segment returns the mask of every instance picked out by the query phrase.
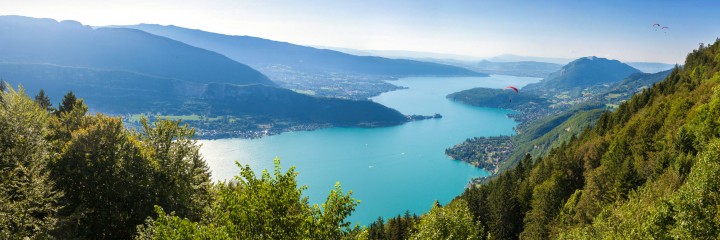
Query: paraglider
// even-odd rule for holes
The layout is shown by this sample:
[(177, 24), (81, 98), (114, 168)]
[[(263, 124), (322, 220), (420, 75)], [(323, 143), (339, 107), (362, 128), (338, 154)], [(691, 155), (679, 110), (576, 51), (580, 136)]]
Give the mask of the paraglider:
[[(519, 91), (516, 87), (512, 86), (508, 86), (503, 89), (505, 90), (514, 91), (515, 93), (519, 93)], [(509, 102), (512, 102), (512, 94), (508, 94)]]
[(667, 29), (669, 29), (669, 27), (667, 26), (662, 26), (662, 25), (658, 23), (654, 23), (652, 26), (653, 30), (656, 31), (661, 30), (665, 33), (667, 33)]

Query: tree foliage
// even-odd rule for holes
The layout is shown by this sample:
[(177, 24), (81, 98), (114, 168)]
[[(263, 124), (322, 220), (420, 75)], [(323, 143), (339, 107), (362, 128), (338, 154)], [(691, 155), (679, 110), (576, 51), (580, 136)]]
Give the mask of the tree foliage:
[(0, 142), (0, 238), (6, 239), (17, 238), (48, 238), (56, 226), (57, 220), (56, 213), (59, 207), (58, 199), (62, 194), (54, 188), (55, 183), (48, 176), (47, 166), (50, 155), (48, 143), (44, 138), (49, 134), (48, 123), (49, 116), (46, 111), (26, 96), (21, 86), (18, 91), (8, 87), (8, 91), (0, 95)]
[(62, 112), (58, 118), (59, 136), (56, 140), (63, 146), (58, 160), (52, 164), (52, 173), (60, 189), (64, 191), (63, 208), (60, 214), (64, 219), (60, 233), (66, 238), (117, 239), (128, 239), (136, 233), (136, 226), (143, 223), (146, 218), (155, 216), (154, 205), (158, 205), (181, 216), (196, 220), (202, 219), (210, 207), (212, 197), (209, 171), (199, 152), (199, 148), (193, 139), (193, 130), (176, 122), (163, 120), (156, 122), (153, 127), (145, 121), (141, 133), (128, 130), (122, 125), (121, 119), (101, 115), (83, 116), (87, 109), (79, 99), (75, 103), (65, 102), (74, 106), (67, 112)]
[(437, 202), (433, 207), (426, 215), (422, 216), (420, 222), (417, 227), (417, 232), (410, 237), (410, 239), (445, 239), (449, 240), (453, 239), (477, 239), (480, 234), (479, 230), (473, 219), (473, 217), (468, 208), (467, 203), (463, 200), (457, 200), (444, 207), (440, 206)]
[(344, 194), (338, 182), (323, 205), (309, 205), (307, 197), (302, 197), (302, 191), (307, 187), (298, 185), (295, 178), (297, 174), (292, 167), (286, 173), (281, 171), (279, 159), (275, 159), (275, 167), (272, 174), (265, 169), (259, 177), (247, 166), (241, 166), (241, 171), (234, 181), (217, 184), (217, 199), (213, 205), (213, 217), (200, 222), (195, 222), (186, 218), (181, 219), (171, 214), (167, 214), (160, 208), (156, 209), (160, 216), (154, 220), (149, 220), (139, 231), (139, 239), (164, 239), (168, 236), (183, 236), (179, 239), (193, 239), (211, 235), (221, 238), (229, 236), (236, 239), (338, 239), (358, 237), (365, 233), (360, 229), (352, 229), (345, 220), (359, 202), (351, 197), (352, 192)]
[(409, 239), (417, 230), (416, 228), (420, 221), (420, 218), (415, 214), (411, 215), (409, 211), (406, 211), (404, 215), (399, 214), (395, 217), (390, 218), (385, 221), (380, 217), (374, 222), (367, 226), (368, 239), (379, 240), (390, 240)]
[(152, 125), (145, 119), (141, 119), (142, 129), (138, 137), (143, 146), (148, 150), (148, 157), (154, 165), (153, 184), (157, 200), (156, 204), (161, 206), (166, 210), (171, 211), (178, 215), (197, 221), (201, 220), (211, 207), (211, 183), (209, 170), (199, 151), (200, 147), (194, 138), (195, 130), (186, 125), (181, 125), (181, 121), (173, 121), (163, 120), (157, 121)]
[(71, 91), (64, 95), (64, 96), (61, 102), (59, 103), (58, 108), (56, 114), (60, 115), (60, 114), (69, 112), (73, 110), (78, 100), (77, 98), (72, 91)]
[(53, 112), (54, 110), (54, 108), (52, 106), (52, 104), (48, 96), (46, 95), (44, 90), (42, 89), (41, 89), (34, 99), (42, 109), (44, 109), (49, 112)]

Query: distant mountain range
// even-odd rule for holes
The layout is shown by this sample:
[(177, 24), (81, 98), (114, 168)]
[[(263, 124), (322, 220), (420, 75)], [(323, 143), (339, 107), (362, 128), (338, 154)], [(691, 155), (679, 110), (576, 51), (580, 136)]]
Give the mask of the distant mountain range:
[(271, 71), (268, 67), (277, 66), (284, 66), (300, 72), (331, 72), (347, 74), (382, 75), (399, 77), (408, 76), (485, 76), (487, 75), (459, 67), (433, 63), (402, 59), (393, 59), (371, 56), (358, 56), (331, 50), (321, 49), (249, 36), (233, 36), (174, 26), (167, 26), (148, 24), (124, 26), (123, 27), (138, 29), (153, 34), (170, 38), (192, 45), (220, 53), (242, 63), (247, 64), (263, 71)]
[(102, 28), (94, 29), (74, 21), (57, 22), (51, 19), (40, 19), (16, 16), (1, 16), (0, 21), (0, 62), (12, 63), (53, 64), (61, 66), (119, 70), (140, 73), (157, 77), (169, 78), (199, 83), (219, 82), (237, 84), (255, 84), (276, 85), (260, 72), (245, 65), (232, 60), (220, 54), (172, 40), (132, 29)]
[(492, 74), (507, 75), (530, 77), (538, 77), (542, 78), (547, 76), (551, 73), (560, 69), (562, 65), (553, 63), (528, 61), (512, 62), (494, 62), (486, 60), (472, 63), (466, 63), (467, 68)]
[(486, 60), (494, 62), (524, 62), (528, 61), (535, 62), (541, 62), (552, 63), (564, 65), (568, 63), (573, 59), (561, 58), (543, 57), (527, 56), (523, 56), (511, 54), (503, 54), (497, 56), (486, 59)]
[[(505, 54), (485, 59), (486, 61), (502, 63), (521, 62), (535, 62), (552, 63), (561, 65), (565, 65), (573, 61), (572, 59), (560, 58), (539, 57), (527, 56), (522, 56), (510, 54)], [(654, 62), (622, 62), (641, 71), (647, 73), (655, 73), (671, 69), (676, 65), (672, 64)]]
[(395, 58), (412, 59), (422, 61), (426, 61), (435, 62), (435, 60), (452, 60), (472, 62), (479, 61), (483, 59), (482, 57), (478, 57), (465, 55), (419, 51), (399, 50), (382, 50), (360, 49), (343, 48), (339, 47), (317, 46), (313, 46), (317, 48), (333, 50), (359, 56), (376, 56), (390, 58)]
[[(545, 77), (549, 74), (561, 68), (561, 64), (548, 62), (528, 61), (490, 61), (484, 58), (461, 55), (427, 52), (396, 50), (360, 50), (344, 48), (330, 47), (321, 47), (351, 54), (367, 56), (379, 56), (391, 58), (404, 58), (455, 66), (460, 67), (482, 73), (528, 77)], [(546, 60), (553, 58), (536, 58)], [(524, 57), (517, 56), (519, 59)]]
[(408, 121), (406, 117), (397, 111), (373, 102), (311, 97), (278, 87), (260, 72), (217, 53), (135, 29), (109, 28), (94, 29), (72, 21), (58, 22), (54, 20), (2, 15), (0, 19), (0, 71), (0, 78), (14, 86), (23, 85), (31, 96), (42, 88), (57, 103), (67, 91), (73, 90), (79, 97), (84, 98), (92, 110), (117, 114), (140, 113), (159, 113), (165, 115), (183, 115), (234, 116), (255, 123), (289, 122), (295, 124), (321, 124), (335, 126), (382, 126), (399, 124)]
[[(544, 78), (549, 74), (558, 70), (564, 65), (572, 61), (573, 59), (544, 57), (524, 56), (509, 54), (504, 54), (487, 58), (462, 55), (427, 52), (414, 51), (392, 50), (362, 50), (332, 47), (323, 47), (330, 49), (357, 55), (374, 56), (380, 56), (394, 58), (404, 58), (438, 63), (457, 66), (484, 73), (494, 74)], [(626, 64), (646, 73), (655, 73), (671, 69), (675, 66), (671, 64), (652, 62), (623, 62)]]
[[(563, 65), (565, 65), (573, 61), (572, 59), (560, 58), (539, 57), (527, 56), (522, 56), (510, 54), (504, 54), (500, 55), (486, 59), (487, 61), (496, 62), (538, 62), (553, 63)], [(655, 73), (671, 69), (674, 67), (674, 64), (661, 63), (653, 62), (622, 62), (641, 71), (647, 73)]]
[[(482, 73), (544, 78), (556, 71), (573, 60), (570, 59), (541, 57), (523, 56), (509, 54), (505, 54), (487, 58), (483, 58), (460, 55), (438, 53), (396, 50), (360, 50), (341, 48), (330, 48), (352, 54), (367, 55), (374, 55), (386, 57), (399, 57), (450, 65), (461, 67)], [(645, 73), (655, 73), (664, 71), (674, 68), (673, 64), (650, 62), (622, 62)]]
[(676, 65), (663, 63), (643, 62), (624, 62), (627, 64), (645, 73), (657, 73), (659, 72), (666, 71), (673, 68)]
[(533, 84), (529, 84), (522, 89), (526, 92), (536, 93), (540, 95), (545, 94), (551, 94), (563, 92), (576, 96), (581, 94), (581, 90), (588, 87), (599, 85), (616, 83), (635, 73), (640, 73), (640, 71), (628, 65), (616, 60), (611, 60), (592, 56), (577, 59), (569, 63), (539, 82)]

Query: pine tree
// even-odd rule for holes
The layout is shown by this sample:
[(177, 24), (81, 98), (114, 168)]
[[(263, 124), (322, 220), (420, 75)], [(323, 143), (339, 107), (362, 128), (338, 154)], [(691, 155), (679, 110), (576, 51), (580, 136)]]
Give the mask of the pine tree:
[(48, 134), (48, 113), (42, 109), (27, 96), (21, 87), (17, 92), (11, 88), (0, 96), (3, 103), (0, 107), (0, 157), (0, 239), (46, 239), (55, 227), (57, 222), (56, 215), (58, 208), (58, 200), (61, 195), (55, 188), (54, 182), (49, 179), (47, 165), (50, 154), (45, 138)]
[(54, 108), (52, 106), (52, 104), (49, 98), (45, 93), (43, 89), (41, 89), (37, 95), (35, 97), (35, 101), (39, 104), (41, 108), (46, 110), (46, 111), (50, 112), (54, 111)]
[(378, 218), (375, 222), (371, 223), (369, 227), (368, 226), (369, 234), (369, 239), (378, 240), (384, 240), (385, 238), (385, 226), (384, 221), (382, 217), (378, 217)]
[(72, 111), (75, 105), (78, 100), (72, 91), (70, 91), (65, 95), (64, 95), (63, 99), (59, 105), (56, 113), (59, 117), (62, 113), (66, 113)]

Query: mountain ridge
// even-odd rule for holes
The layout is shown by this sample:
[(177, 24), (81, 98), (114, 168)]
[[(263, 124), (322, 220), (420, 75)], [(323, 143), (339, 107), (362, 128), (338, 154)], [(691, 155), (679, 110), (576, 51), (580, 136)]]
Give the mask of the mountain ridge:
[(217, 53), (185, 44), (174, 40), (132, 29), (110, 29), (104, 28), (94, 29), (74, 21), (64, 21), (60, 22), (50, 19), (39, 19), (17, 16), (0, 16), (0, 33), (4, 36), (0, 41), (0, 61), (19, 63), (45, 63), (73, 67), (81, 67), (122, 70), (143, 73), (155, 76), (173, 78), (202, 83), (215, 82), (223, 82), (235, 84), (257, 84), (276, 85), (262, 74), (246, 65), (239, 63)]
[(569, 91), (569, 95), (579, 96), (584, 88), (606, 84), (611, 84), (620, 81), (634, 73), (640, 73), (640, 71), (632, 67), (617, 60), (613, 60), (592, 56), (577, 59), (567, 64), (557, 71), (552, 73), (538, 83), (529, 84), (523, 88), (526, 91), (538, 94), (559, 93)]
[[(132, 28), (167, 37), (193, 45), (221, 53), (237, 61), (262, 69), (263, 66), (280, 64), (290, 66), (302, 71), (314, 72), (325, 71), (358, 74), (406, 76), (431, 75), (484, 76), (484, 74), (453, 66), (424, 62), (402, 59), (393, 59), (371, 56), (357, 56), (332, 50), (322, 49), (256, 37), (219, 34), (196, 29), (190, 29), (172, 25), (142, 24), (120, 27)], [(394, 65), (396, 66), (387, 68), (383, 65)]]

